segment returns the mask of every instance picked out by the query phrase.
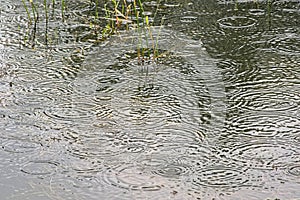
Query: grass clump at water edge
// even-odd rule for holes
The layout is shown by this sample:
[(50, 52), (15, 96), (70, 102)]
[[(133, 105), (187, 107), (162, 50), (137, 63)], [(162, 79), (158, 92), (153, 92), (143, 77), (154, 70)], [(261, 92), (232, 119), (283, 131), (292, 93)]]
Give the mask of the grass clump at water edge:
[[(91, 30), (93, 30), (96, 34), (98, 38), (93, 41), (97, 43), (106, 40), (113, 35), (118, 34), (119, 31), (134, 30), (138, 33), (139, 41), (137, 45), (138, 55), (141, 59), (153, 57), (153, 58), (158, 57), (158, 38), (156, 38), (156, 42), (153, 42), (154, 39), (151, 32), (151, 28), (157, 14), (158, 6), (153, 15), (145, 14), (144, 5), (141, 0), (134, 0), (130, 1), (122, 0), (112, 0), (104, 2), (99, 0), (90, 0), (90, 12), (86, 15), (81, 16), (86, 18), (82, 20), (89, 22)], [(30, 43), (33, 49), (36, 43), (36, 37), (37, 31), (43, 31), (44, 43), (46, 46), (51, 41), (48, 36), (52, 31), (56, 35), (58, 34), (49, 27), (49, 20), (54, 20), (61, 21), (63, 25), (68, 24), (68, 20), (75, 20), (68, 17), (68, 12), (72, 13), (72, 7), (69, 8), (68, 1), (62, 0), (22, 0), (22, 2), (26, 12), (28, 20), (28, 31), (29, 29), (26, 41)], [(146, 39), (147, 47), (143, 48), (141, 44), (141, 39), (142, 37)], [(39, 23), (43, 23), (42, 29), (37, 27)], [(157, 1), (157, 6), (160, 4), (160, 0)], [(163, 25), (163, 19), (159, 24)], [(151, 46), (148, 40), (152, 40)], [(52, 10), (52, 15), (50, 14)], [(59, 14), (59, 16), (54, 16)]]

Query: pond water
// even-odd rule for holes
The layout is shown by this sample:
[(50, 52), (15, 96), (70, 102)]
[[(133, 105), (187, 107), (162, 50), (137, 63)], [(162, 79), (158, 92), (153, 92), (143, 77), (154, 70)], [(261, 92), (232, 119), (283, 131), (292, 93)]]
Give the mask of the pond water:
[[(157, 9), (156, 18), (164, 18), (164, 26), (160, 26), (161, 20), (154, 21), (155, 25), (151, 29), (123, 31), (103, 41), (96, 41), (97, 37), (89, 21), (96, 8), (88, 1), (71, 0), (68, 4), (65, 21), (61, 21), (61, 12), (59, 3), (50, 13), (54, 14), (48, 23), (46, 34), (45, 20), (41, 20), (36, 26), (36, 35), (32, 33), (22, 1), (0, 0), (0, 191), (1, 199), (28, 199), (32, 200), (49, 199), (179, 199), (300, 199), (300, 193), (300, 37), (300, 1), (258, 1), (246, 0), (238, 1), (214, 0), (145, 2), (144, 6), (151, 19)], [(157, 46), (160, 54), (157, 60), (137, 56), (139, 50)], [(42, 10), (42, 2), (36, 6)], [(40, 18), (45, 19), (41, 12)]]

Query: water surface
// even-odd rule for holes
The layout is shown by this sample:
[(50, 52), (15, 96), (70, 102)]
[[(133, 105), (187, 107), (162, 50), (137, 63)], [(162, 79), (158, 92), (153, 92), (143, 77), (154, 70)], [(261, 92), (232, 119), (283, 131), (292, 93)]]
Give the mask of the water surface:
[[(151, 20), (155, 9), (159, 7), (158, 18), (164, 17), (164, 26), (155, 26), (149, 30), (121, 31), (107, 40), (96, 42), (98, 35), (94, 33), (88, 21), (96, 7), (88, 2), (74, 1), (67, 12), (65, 22), (61, 21), (60, 5), (56, 5), (48, 25), (48, 40), (46, 45), (44, 20), (37, 24), (37, 31), (35, 37), (28, 27), (26, 13), (21, 3), (4, 0), (0, 0), (0, 129), (0, 183), (1, 199), (277, 199), (300, 199), (299, 186), (300, 167), (299, 60), (299, 1), (205, 1), (144, 2)], [(143, 48), (152, 48), (157, 45), (160, 55), (158, 59), (138, 57), (138, 51)], [(155, 25), (160, 25), (161, 21), (157, 20)]]

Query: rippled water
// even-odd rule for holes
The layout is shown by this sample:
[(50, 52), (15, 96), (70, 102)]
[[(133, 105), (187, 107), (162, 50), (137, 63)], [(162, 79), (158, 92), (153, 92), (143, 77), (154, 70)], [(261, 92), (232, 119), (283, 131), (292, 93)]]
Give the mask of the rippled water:
[[(98, 36), (93, 31), (88, 21), (95, 10), (95, 5), (74, 0), (66, 12), (66, 21), (62, 23), (59, 4), (52, 10), (56, 17), (50, 18), (48, 44), (45, 46), (45, 23), (38, 23), (35, 39), (27, 25), (26, 13), (21, 2), (0, 0), (0, 127), (0, 195), (1, 199), (274, 199), (299, 199), (300, 175), (300, 121), (299, 106), (300, 102), (299, 71), (300, 58), (299, 23), (300, 1), (202, 1), (144, 2), (151, 21), (154, 9), (159, 8), (157, 17), (165, 17), (164, 27), (153, 27), (150, 32), (122, 31), (101, 43), (94, 43)], [(156, 60), (136, 56), (139, 50), (157, 45), (161, 56)]]

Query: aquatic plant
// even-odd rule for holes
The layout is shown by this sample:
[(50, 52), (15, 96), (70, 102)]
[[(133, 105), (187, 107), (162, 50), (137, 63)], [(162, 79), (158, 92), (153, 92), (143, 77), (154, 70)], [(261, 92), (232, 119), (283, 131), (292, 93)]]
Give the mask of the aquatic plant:
[(32, 34), (32, 48), (34, 48), (35, 44), (35, 40), (37, 28), (37, 24), (39, 20), (39, 13), (34, 2), (32, 1), (34, 0), (28, 0), (29, 2), (30, 7), (31, 5), (31, 11), (33, 16), (33, 20), (32, 22), (32, 18), (31, 15), (29, 11), (29, 9), (25, 1), (26, 0), (22, 0), (23, 4), (27, 14), (29, 21), (29, 25), (31, 25), (32, 23), (33, 22)]
[(61, 14), (63, 22), (65, 18), (65, 11), (66, 7), (65, 2), (64, 0), (61, 0)]
[[(114, 34), (118, 34), (119, 31), (128, 31), (129, 29), (134, 30), (138, 33), (137, 54), (140, 61), (151, 58), (155, 59), (158, 55), (158, 37), (154, 39), (151, 32), (151, 28), (154, 24), (149, 21), (149, 16), (145, 14), (143, 3), (141, 0), (134, 0), (129, 3), (125, 0), (112, 0), (104, 4), (105, 17), (103, 18), (98, 16), (98, 12), (96, 7), (95, 18), (98, 19), (98, 18), (107, 20), (107, 24), (102, 30), (102, 35), (101, 40), (105, 40), (109, 37)], [(154, 22), (158, 10), (158, 6), (151, 21)], [(143, 47), (142, 42), (142, 38), (146, 38), (146, 47)], [(163, 19), (161, 19), (160, 24), (162, 27), (163, 23)], [(160, 5), (160, 0), (158, 0), (157, 5)], [(150, 39), (153, 42), (149, 42)], [(96, 2), (96, 6), (98, 5)]]
[[(144, 3), (140, 0), (134, 0), (130, 1), (122, 0), (110, 0), (105, 3), (98, 0), (91, 0), (91, 10), (84, 20), (89, 23), (90, 29), (96, 37), (96, 39), (90, 40), (96, 43), (104, 41), (111, 36), (121, 31), (135, 30), (138, 33), (139, 41), (137, 45), (139, 59), (149, 59), (150, 57), (154, 58), (158, 57), (158, 38), (153, 38), (150, 27), (152, 27), (157, 13), (158, 8), (155, 10), (154, 15), (145, 14)], [(44, 42), (47, 46), (50, 40), (48, 34), (52, 31), (56, 34), (55, 30), (49, 30), (49, 24), (51, 9), (52, 9), (52, 18), (55, 19), (54, 12), (55, 9), (60, 9), (60, 18), (63, 22), (68, 19), (66, 13), (68, 11), (67, 1), (63, 0), (22, 0), (24, 8), (26, 12), (28, 20), (28, 28), (32, 30), (32, 34), (28, 37), (30, 42), (32, 43), (32, 47), (35, 47), (37, 27), (40, 18), (39, 12), (42, 12), (42, 19), (45, 23), (44, 30)], [(146, 39), (146, 47), (141, 46), (141, 38)], [(158, 0), (157, 4), (158, 7), (160, 5), (160, 0)], [(163, 18), (160, 22), (161, 26), (163, 23)], [(56, 6), (60, 4), (60, 8)], [(152, 41), (156, 39), (156, 43)]]
[(45, 30), (45, 42), (47, 46), (48, 42), (48, 24), (49, 20), (48, 15), (48, 11), (47, 0), (44, 0), (44, 4), (45, 16), (46, 20), (45, 24), (46, 22), (45, 27), (46, 27)]
[[(102, 40), (105, 40), (113, 34), (118, 34), (119, 31), (123, 31), (134, 30), (138, 33), (138, 38), (137, 49), (136, 53), (139, 61), (143, 62), (146, 60), (152, 59), (154, 60), (160, 56), (159, 54), (158, 47), (159, 33), (154, 39), (151, 29), (155, 20), (160, 2), (160, 0), (157, 0), (157, 7), (151, 21), (149, 19), (150, 16), (146, 14), (142, 0), (134, 0), (130, 2), (123, 0), (112, 0), (104, 5), (105, 17), (103, 18), (107, 20), (107, 23), (105, 27), (102, 31)], [(164, 24), (163, 17), (160, 21), (160, 27)], [(146, 46), (143, 46), (142, 41), (142, 37), (146, 42)]]
[(32, 19), (30, 14), (29, 9), (25, 1), (26, 0), (22, 0), (23, 5), (27, 14), (28, 19), (30, 24), (32, 23)]

